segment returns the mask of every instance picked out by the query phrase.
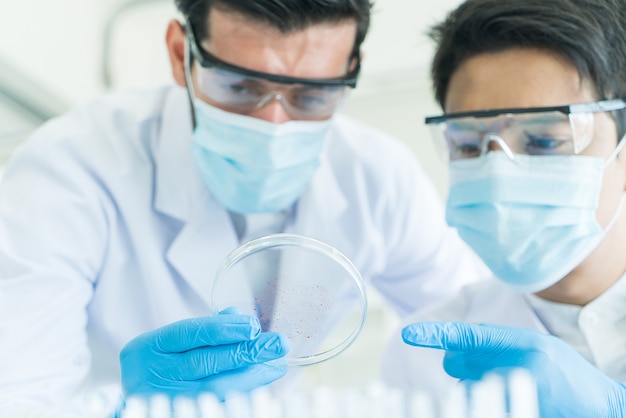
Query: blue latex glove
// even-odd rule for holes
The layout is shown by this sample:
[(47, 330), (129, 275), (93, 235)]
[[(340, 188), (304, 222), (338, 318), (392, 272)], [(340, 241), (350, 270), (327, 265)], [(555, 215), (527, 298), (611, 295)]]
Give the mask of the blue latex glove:
[(528, 369), (537, 382), (540, 412), (542, 417), (554, 418), (559, 417), (609, 417), (622, 418), (626, 416), (626, 385), (610, 379), (589, 363), (567, 344), (556, 337), (528, 329), (506, 327), (491, 325), (479, 325), (457, 322), (418, 322), (405, 327), (402, 332), (402, 339), (409, 345), (447, 350), (444, 359), (444, 369), (450, 376), (464, 380), (477, 380), (487, 373), (505, 374), (513, 368), (520, 367)]
[(277, 361), (267, 365), (263, 363), (283, 357), (289, 351), (289, 340), (279, 333), (262, 333), (258, 318), (250, 316), (230, 313), (230, 309), (217, 315), (182, 320), (140, 335), (128, 343), (121, 351), (120, 358), (122, 388), (126, 397), (137, 395), (150, 395), (156, 393), (164, 393), (171, 396), (204, 392), (211, 392), (221, 399), (230, 391), (246, 392), (269, 383), (283, 376), (287, 370), (286, 362)]

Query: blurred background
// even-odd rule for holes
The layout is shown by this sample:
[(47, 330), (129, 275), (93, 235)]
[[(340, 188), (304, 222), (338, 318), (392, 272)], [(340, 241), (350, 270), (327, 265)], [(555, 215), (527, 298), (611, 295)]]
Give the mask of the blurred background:
[[(147, 87), (171, 82), (164, 40), (167, 21), (178, 16), (172, 0), (41, 0), (19, 1), (2, 0), (0, 7), (0, 180), (3, 168), (13, 151), (41, 123), (75, 105), (107, 92), (122, 89)], [(448, 172), (432, 146), (428, 131), (423, 125), (423, 116), (441, 113), (433, 98), (428, 75), (433, 43), (425, 36), (429, 27), (443, 19), (447, 12), (459, 4), (460, 0), (440, 0), (436, 2), (401, 0), (377, 0), (374, 5), (371, 30), (363, 46), (364, 60), (358, 88), (354, 91), (341, 112), (393, 135), (412, 149), (444, 198)], [(370, 309), (365, 329), (355, 344), (340, 356), (328, 362), (307, 369), (306, 377), (311, 384), (338, 385), (360, 384), (376, 378), (378, 361), (385, 340), (396, 330), (397, 318), (387, 309), (374, 292), (370, 292)]]

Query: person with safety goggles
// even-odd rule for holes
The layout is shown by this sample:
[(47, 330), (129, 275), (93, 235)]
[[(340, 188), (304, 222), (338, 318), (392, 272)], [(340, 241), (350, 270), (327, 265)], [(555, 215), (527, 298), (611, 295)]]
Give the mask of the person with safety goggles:
[(467, 286), (456, 296), (407, 319), (402, 330), (402, 340), (396, 336), (387, 349), (383, 369), (388, 382), (409, 389), (423, 388), (444, 390), (458, 381), (477, 381), (489, 373), (505, 374), (517, 366), (530, 370), (537, 383), (540, 417), (623, 417), (626, 412), (626, 315), (626, 156), (622, 150), (626, 141), (626, 3), (622, 0), (466, 0), (430, 33), (438, 44), (432, 67), (436, 98), (446, 113), (426, 119), (438, 147), (449, 164), (449, 186), (445, 217), (494, 273), (496, 279)]
[[(263, 59), (264, 52), (255, 52), (265, 47), (262, 39), (256, 44), (248, 38), (251, 34), (240, 35), (242, 47), (232, 48), (233, 40), (226, 42), (211, 37), (205, 38), (203, 47), (188, 16), (184, 27), (174, 21), (169, 28), (170, 42), (184, 42), (184, 54), (181, 61), (183, 78), (177, 81), (186, 87), (190, 98), (194, 128), (192, 149), (195, 161), (214, 198), (227, 209), (238, 214), (270, 213), (285, 210), (302, 194), (319, 165), (325, 139), (332, 123), (331, 119), (349, 90), (355, 87), (360, 69), (360, 53), (353, 48), (354, 22), (342, 22), (335, 30), (347, 41), (315, 57), (313, 55), (300, 57), (293, 64), (291, 55), (280, 59), (286, 62), (267, 63), (268, 68), (290, 66), (302, 77), (259, 71), (230, 63), (209, 52), (211, 48), (228, 53), (232, 61), (245, 54), (246, 48)], [(210, 22), (210, 27), (218, 36), (223, 26), (226, 30), (240, 23), (226, 24), (221, 10), (217, 9), (212, 12), (215, 22)], [(303, 34), (291, 34), (286, 40), (279, 42), (295, 48), (306, 41)], [(312, 63), (313, 58), (324, 60), (325, 65), (315, 71), (325, 72), (329, 76), (318, 78), (311, 68), (320, 67), (320, 63)], [(316, 43), (327, 41), (325, 32)]]
[(218, 268), (231, 251), (252, 238), (279, 232), (307, 235), (335, 247), (353, 261), (367, 285), (375, 287), (401, 316), (448, 296), (457, 289), (486, 275), (486, 267), (446, 222), (439, 194), (409, 149), (391, 137), (336, 113), (359, 79), (362, 43), (368, 30), (372, 5), (366, 0), (176, 0), (181, 19), (170, 21), (165, 38), (175, 85), (137, 91), (117, 92), (84, 104), (46, 124), (14, 155), (0, 184), (0, 313), (0, 401), (3, 416), (90, 416), (94, 406), (115, 410), (120, 397), (163, 395), (172, 397), (210, 392), (221, 398), (231, 391), (247, 391), (269, 383), (276, 392), (295, 383), (282, 377), (288, 372), (282, 360), (291, 347), (287, 336), (263, 330), (259, 319), (228, 308), (214, 316), (210, 291)]

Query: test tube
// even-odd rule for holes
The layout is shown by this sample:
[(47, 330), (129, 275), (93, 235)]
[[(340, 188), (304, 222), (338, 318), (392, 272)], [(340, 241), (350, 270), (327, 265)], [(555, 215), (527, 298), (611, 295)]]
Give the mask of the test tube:
[(187, 397), (178, 397), (173, 399), (173, 406), (174, 418), (196, 418), (196, 413), (198, 409), (194, 399)]
[(228, 418), (253, 418), (249, 399), (249, 395), (242, 393), (236, 392), (232, 392), (226, 396), (224, 404), (225, 412)]
[(149, 418), (171, 418), (171, 407), (172, 407), (170, 398), (165, 395), (157, 394), (150, 397), (149, 404)]
[(149, 418), (148, 404), (144, 398), (137, 397), (131, 397), (126, 400), (125, 405), (121, 415), (122, 418)]
[(504, 381), (500, 376), (493, 374), (488, 374), (479, 381), (471, 385), (470, 391), (470, 416), (477, 416), (485, 418), (500, 418), (506, 415), (506, 411), (505, 398), (506, 394)]
[(197, 402), (199, 413), (199, 418), (225, 418), (225, 412), (223, 406), (215, 395), (211, 393), (205, 392), (198, 396)]
[(510, 418), (539, 418), (539, 409), (536, 383), (529, 371), (522, 369), (516, 369), (508, 377), (510, 412)]
[(436, 411), (436, 403), (433, 394), (423, 391), (415, 391), (409, 395), (408, 404), (408, 411), (407, 418), (437, 418)]
[(467, 393), (467, 389), (465, 385), (460, 384), (453, 387), (444, 394), (440, 401), (440, 414), (441, 418), (463, 418), (467, 417), (468, 408)]

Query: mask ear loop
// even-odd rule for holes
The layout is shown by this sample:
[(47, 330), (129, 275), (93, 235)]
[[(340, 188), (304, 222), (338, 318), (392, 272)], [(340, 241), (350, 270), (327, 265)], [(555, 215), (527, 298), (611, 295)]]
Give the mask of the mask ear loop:
[[(191, 75), (191, 66), (193, 63), (193, 59), (190, 52), (190, 48), (189, 39), (187, 35), (185, 38), (184, 61), (184, 70), (186, 85), (187, 94), (189, 101), (191, 114), (192, 130), (195, 130), (196, 124), (196, 119), (194, 103), (195, 93), (193, 89), (193, 85)], [(192, 29), (184, 24), (185, 31)]]
[(611, 229), (619, 218), (619, 216), (621, 213), (624, 206), (624, 202), (626, 201), (626, 193), (622, 193), (622, 195), (619, 202), (615, 212), (613, 216), (603, 231), (605, 235), (610, 229)]
[[(621, 213), (625, 203), (626, 199), (626, 193), (623, 192), (618, 205), (615, 212), (613, 216), (607, 225), (604, 229), (605, 234), (611, 229), (619, 218), (620, 213)], [(617, 156), (623, 148), (626, 140), (626, 134), (619, 142), (615, 149), (612, 153), (607, 159), (604, 166), (606, 168)]]
[(609, 157), (606, 159), (604, 167), (606, 168), (617, 156), (622, 150), (626, 141), (626, 136), (625, 134), (622, 138), (618, 143), (616, 147)]

